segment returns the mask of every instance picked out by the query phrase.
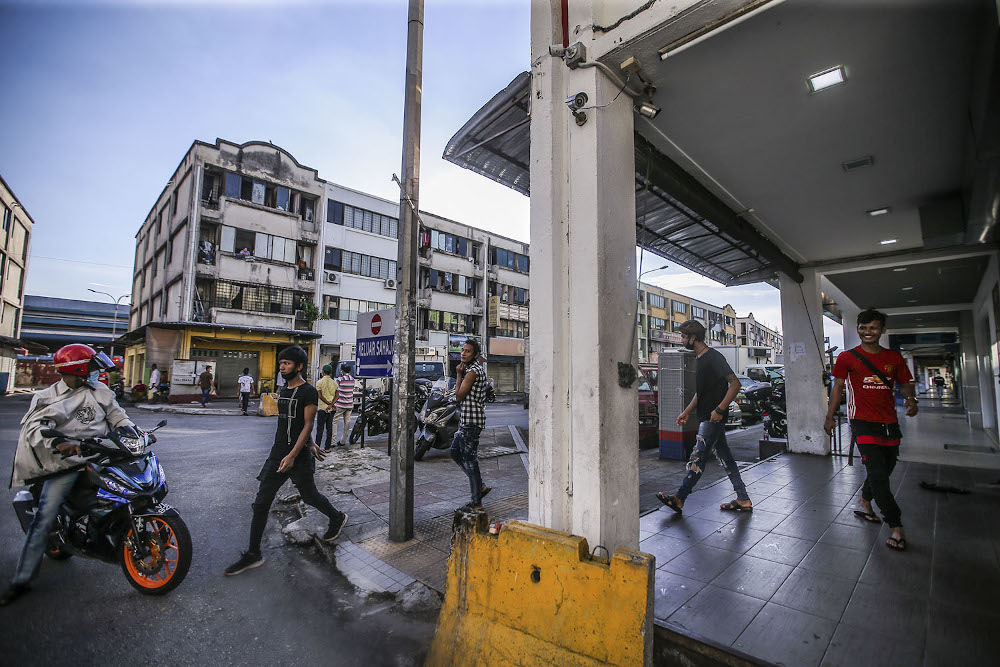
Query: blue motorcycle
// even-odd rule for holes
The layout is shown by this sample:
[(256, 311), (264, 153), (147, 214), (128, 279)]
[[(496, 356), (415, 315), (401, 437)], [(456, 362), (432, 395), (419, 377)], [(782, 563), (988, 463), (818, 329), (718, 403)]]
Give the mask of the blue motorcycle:
[[(45, 555), (52, 559), (61, 560), (77, 555), (119, 565), (131, 585), (145, 595), (162, 595), (176, 588), (184, 579), (190, 567), (192, 555), (192, 544), (189, 532), (177, 510), (162, 502), (167, 494), (166, 475), (150, 447), (156, 440), (153, 432), (166, 425), (165, 419), (148, 432), (131, 427), (119, 428), (102, 438), (74, 439), (53, 429), (42, 430), (42, 436), (77, 443), (87, 462), (62, 508), (49, 537)], [(27, 531), (38, 505), (40, 485), (17, 492), (14, 507), (23, 530)]]

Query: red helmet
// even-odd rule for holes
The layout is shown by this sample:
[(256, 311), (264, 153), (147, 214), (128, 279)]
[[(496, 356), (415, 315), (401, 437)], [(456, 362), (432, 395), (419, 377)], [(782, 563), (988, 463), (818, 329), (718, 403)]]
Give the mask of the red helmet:
[(89, 346), (81, 344), (71, 344), (61, 348), (54, 354), (55, 369), (61, 373), (86, 377), (93, 371), (99, 371), (113, 368), (115, 363), (102, 352), (97, 352)]

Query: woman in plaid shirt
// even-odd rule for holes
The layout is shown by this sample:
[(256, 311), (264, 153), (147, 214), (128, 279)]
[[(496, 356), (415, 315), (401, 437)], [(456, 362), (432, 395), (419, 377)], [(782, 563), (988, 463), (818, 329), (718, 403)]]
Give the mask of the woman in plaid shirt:
[(481, 347), (479, 342), (470, 338), (464, 343), (461, 355), (462, 362), (456, 367), (456, 380), (457, 384), (456, 399), (461, 405), (461, 420), (460, 427), (454, 438), (450, 452), (453, 459), (470, 478), (471, 501), (467, 507), (474, 509), (482, 509), (482, 499), (491, 489), (482, 483), (478, 459), (478, 450), (480, 434), (486, 424), (485, 406), (487, 381), (485, 371), (479, 359)]

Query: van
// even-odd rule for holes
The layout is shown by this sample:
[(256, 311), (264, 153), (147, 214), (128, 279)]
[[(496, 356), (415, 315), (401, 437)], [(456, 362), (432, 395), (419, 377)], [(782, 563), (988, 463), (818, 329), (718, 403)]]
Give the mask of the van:
[(783, 373), (783, 364), (752, 364), (745, 367), (743, 374), (757, 382), (770, 382), (772, 372)]

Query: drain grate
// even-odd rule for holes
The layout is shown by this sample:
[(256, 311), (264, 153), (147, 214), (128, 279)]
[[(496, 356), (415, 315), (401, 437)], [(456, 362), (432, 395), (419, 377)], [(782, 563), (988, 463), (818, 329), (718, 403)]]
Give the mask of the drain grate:
[(944, 449), (951, 451), (955, 451), (988, 454), (996, 454), (1000, 453), (996, 447), (984, 445), (976, 445), (954, 444), (944, 444)]

